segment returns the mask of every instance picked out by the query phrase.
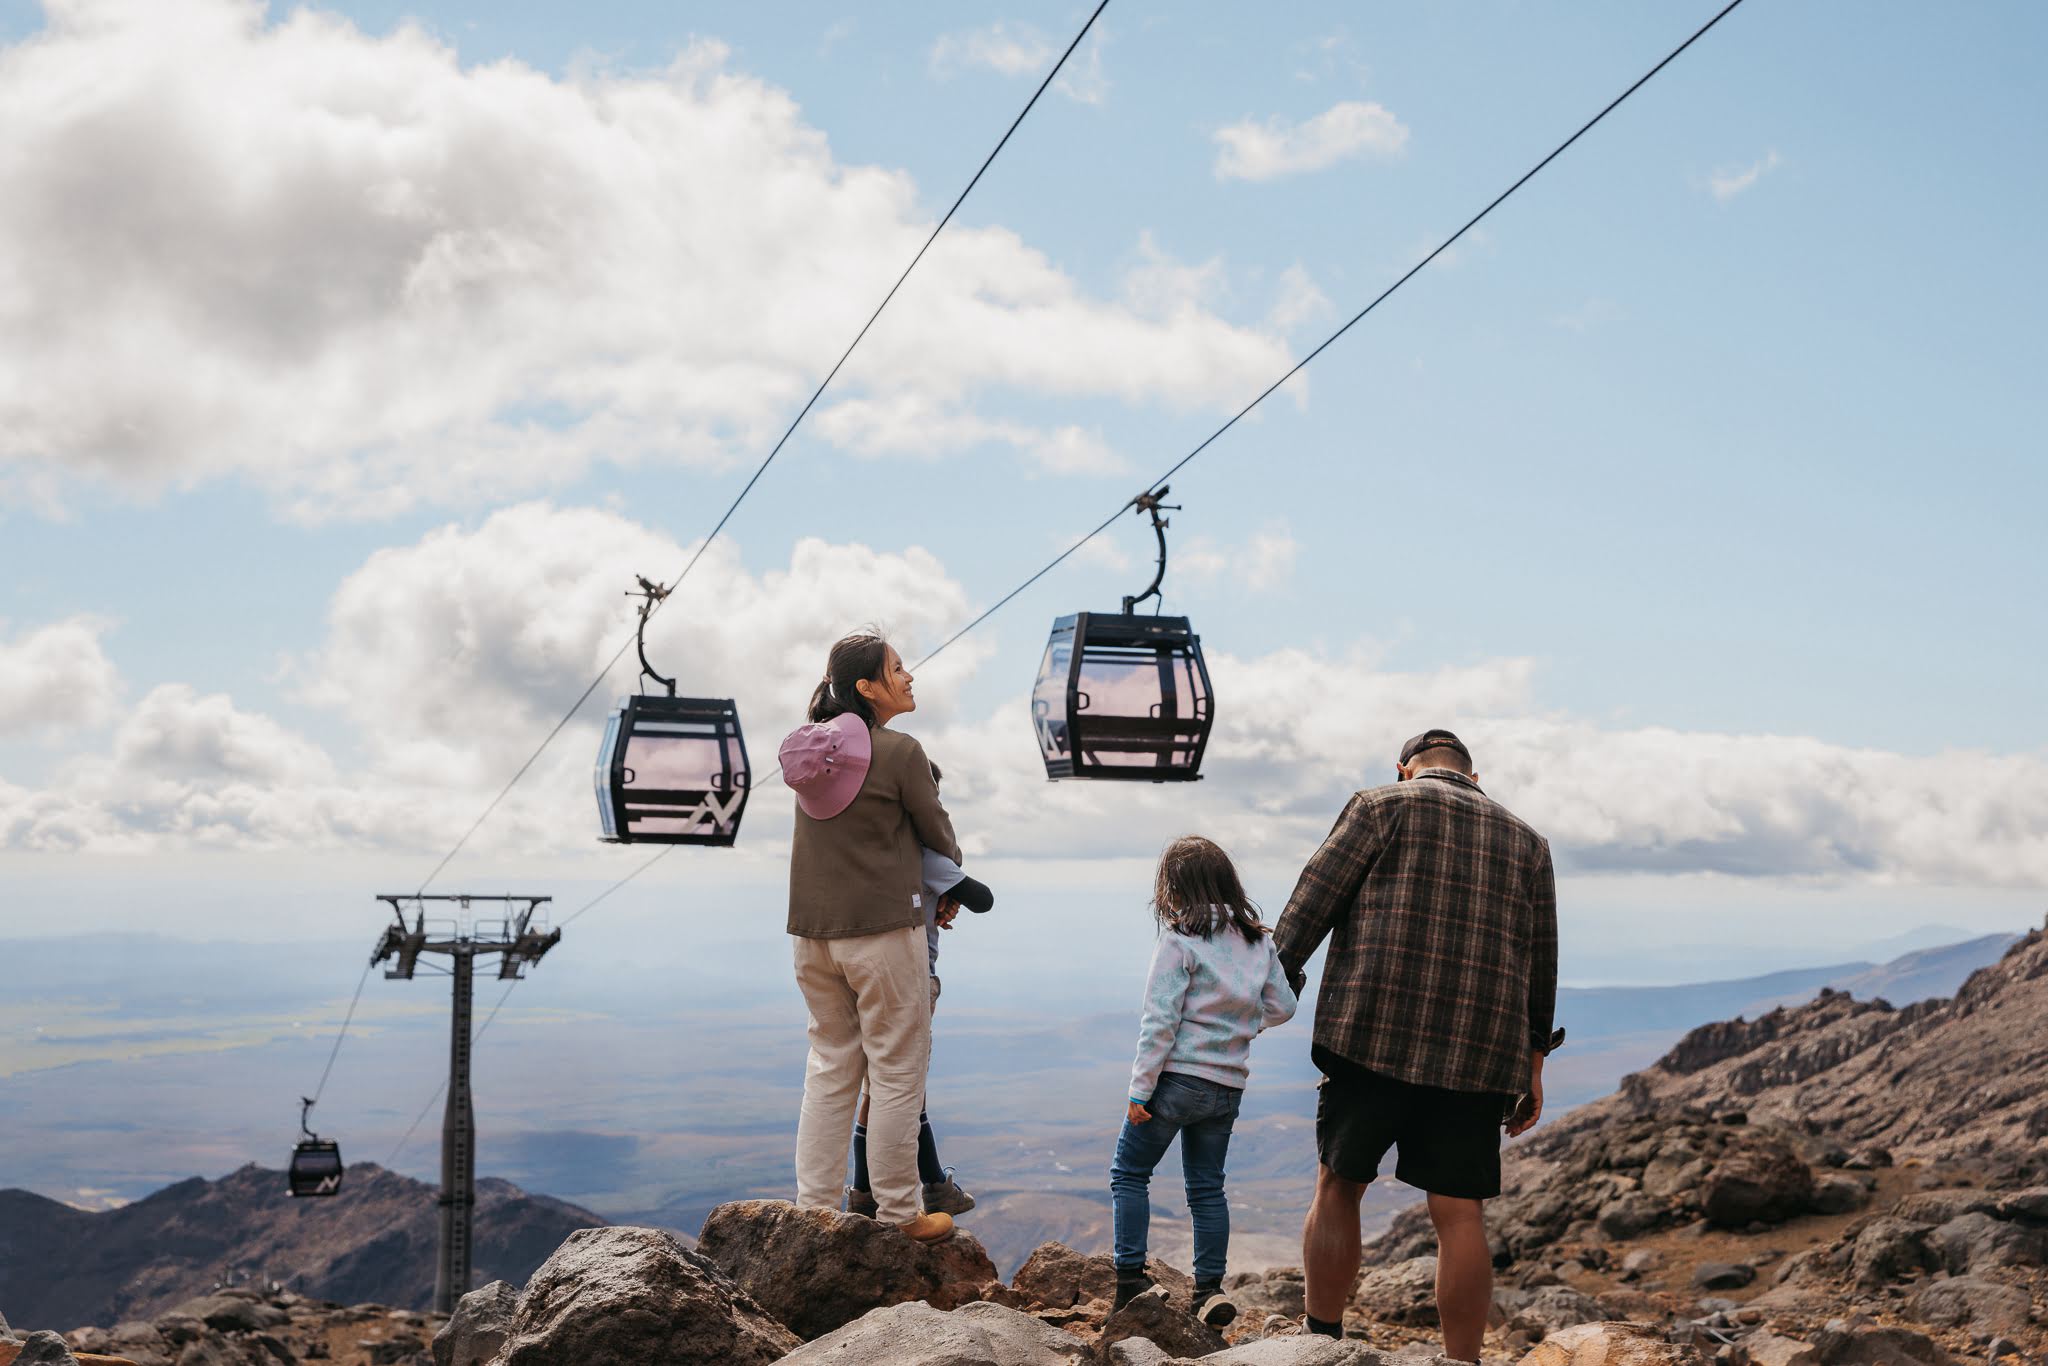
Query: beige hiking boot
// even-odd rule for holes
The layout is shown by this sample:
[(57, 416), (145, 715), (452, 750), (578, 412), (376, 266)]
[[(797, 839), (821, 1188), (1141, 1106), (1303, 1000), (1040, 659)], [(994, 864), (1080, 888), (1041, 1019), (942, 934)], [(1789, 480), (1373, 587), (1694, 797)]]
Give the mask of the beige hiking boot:
[(926, 1244), (935, 1243), (951, 1237), (954, 1231), (954, 1224), (951, 1216), (941, 1212), (921, 1214), (917, 1219), (896, 1226), (913, 1240)]

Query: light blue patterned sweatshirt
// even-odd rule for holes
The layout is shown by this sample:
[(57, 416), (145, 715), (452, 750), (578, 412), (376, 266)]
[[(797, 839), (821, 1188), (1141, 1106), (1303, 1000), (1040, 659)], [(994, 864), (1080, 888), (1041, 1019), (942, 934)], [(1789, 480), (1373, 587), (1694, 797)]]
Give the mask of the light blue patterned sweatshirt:
[(1170, 1071), (1241, 1089), (1246, 1085), (1250, 1044), (1260, 1031), (1292, 1018), (1298, 1003), (1268, 933), (1252, 944), (1230, 924), (1222, 908), (1211, 908), (1217, 927), (1208, 938), (1163, 929), (1157, 941), (1146, 990), (1129, 1098), (1141, 1105), (1149, 1101), (1161, 1072)]

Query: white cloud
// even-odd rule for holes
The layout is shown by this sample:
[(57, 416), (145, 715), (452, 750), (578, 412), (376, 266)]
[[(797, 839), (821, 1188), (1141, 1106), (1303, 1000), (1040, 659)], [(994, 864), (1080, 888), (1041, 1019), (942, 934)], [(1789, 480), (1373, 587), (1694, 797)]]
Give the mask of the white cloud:
[(1284, 520), (1276, 519), (1267, 522), (1239, 545), (1218, 543), (1205, 536), (1192, 536), (1186, 546), (1173, 554), (1170, 562), (1174, 570), (1206, 584), (1228, 583), (1253, 593), (1269, 592), (1284, 585), (1290, 580), (1300, 547)]
[[(1551, 838), (1563, 869), (1582, 874), (1710, 875), (1833, 884), (2048, 888), (2048, 753), (1902, 755), (1804, 737), (1609, 727), (1537, 706), (1532, 660), (1498, 659), (1422, 673), (1393, 671), (1364, 649), (1336, 655), (1293, 649), (1242, 657), (1209, 637), (1218, 722), (1198, 785), (1045, 784), (1022, 695), (983, 715), (958, 706), (962, 683), (990, 661), (987, 637), (968, 637), (923, 673), (918, 714), (906, 724), (947, 768), (947, 802), (976, 856), (1070, 860), (1142, 856), (1189, 828), (1208, 832), (1245, 857), (1283, 866), (1307, 856), (1352, 789), (1387, 779), (1400, 741), (1430, 725), (1451, 725), (1471, 742), (1487, 789)], [(415, 851), (430, 859), (453, 841), (631, 629), (625, 587), (635, 572), (672, 575), (689, 548), (608, 511), (529, 504), (374, 555), (334, 593), (323, 650), (298, 665), (306, 696), (354, 726), (356, 752), (344, 763), (280, 722), (175, 682), (155, 686), (116, 728), (105, 751), (71, 758), (38, 790), (0, 782), (0, 848), (141, 853), (171, 849)], [(651, 629), (650, 655), (690, 692), (738, 699), (760, 769), (809, 696), (831, 639), (868, 620), (890, 627), (912, 658), (951, 632), (977, 605), (932, 555), (801, 541), (783, 569), (749, 574), (729, 545), (714, 546)], [(477, 838), (478, 853), (554, 859), (597, 856), (589, 775), (597, 728), (612, 695), (632, 689), (631, 654)], [(1249, 580), (1283, 574), (1293, 554), (1284, 526), (1268, 527), (1218, 569)], [(765, 798), (750, 812), (740, 860), (775, 865), (787, 839), (787, 804)], [(1036, 655), (1002, 662), (1023, 684)]]
[(1057, 474), (1109, 474), (1125, 472), (1129, 468), (1098, 431), (1069, 424), (1048, 429), (1008, 419), (985, 418), (970, 412), (946, 408), (928, 395), (903, 392), (888, 398), (854, 398), (821, 408), (813, 424), (823, 436), (861, 456), (906, 455), (934, 459), (988, 443), (1007, 445), (1028, 458), (1038, 471)]
[(1287, 335), (1298, 327), (1331, 316), (1334, 312), (1332, 301), (1324, 294), (1302, 266), (1295, 264), (1288, 267), (1281, 273), (1278, 293), (1267, 317), (1267, 326), (1274, 331)]
[(1297, 125), (1276, 114), (1262, 121), (1248, 118), (1217, 130), (1213, 136), (1218, 148), (1213, 170), (1218, 179), (1268, 180), (1287, 175), (1322, 170), (1348, 158), (1370, 155), (1385, 158), (1397, 157), (1406, 146), (1410, 131), (1392, 112), (1376, 102), (1343, 101)]
[[(0, 317), (0, 457), (0, 492), (46, 505), (66, 483), (93, 478), (148, 489), (236, 477), (263, 484), (299, 516), (386, 513), (424, 502), (468, 505), (571, 482), (596, 461), (724, 464), (764, 449), (930, 230), (920, 188), (899, 171), (841, 164), (787, 93), (733, 68), (722, 45), (697, 41), (655, 76), (587, 72), (561, 80), (510, 61), (463, 69), (453, 51), (413, 25), (374, 38), (332, 14), (301, 8), (271, 21), (256, 0), (63, 0), (50, 6), (45, 32), (0, 51)], [(1251, 386), (1286, 360), (1280, 338), (1195, 310), (1162, 322), (1090, 294), (1012, 231), (950, 228), (839, 380), (850, 397), (902, 376), (957, 409), (1000, 391), (1198, 406)]]
[(1042, 73), (1061, 49), (1033, 26), (999, 21), (981, 28), (943, 35), (934, 42), (928, 55), (932, 73), (947, 78), (966, 68), (981, 68), (1011, 77)]
[(76, 617), (33, 630), (11, 641), (0, 641), (0, 735), (100, 724), (112, 714), (118, 696), (119, 680), (115, 666), (103, 651), (100, 640), (108, 624), (91, 617)]
[(1708, 179), (1708, 190), (1717, 201), (1725, 202), (1750, 189), (1765, 175), (1781, 167), (1782, 159), (1774, 149), (1770, 149), (1765, 156), (1745, 167), (1724, 167), (1713, 172)]

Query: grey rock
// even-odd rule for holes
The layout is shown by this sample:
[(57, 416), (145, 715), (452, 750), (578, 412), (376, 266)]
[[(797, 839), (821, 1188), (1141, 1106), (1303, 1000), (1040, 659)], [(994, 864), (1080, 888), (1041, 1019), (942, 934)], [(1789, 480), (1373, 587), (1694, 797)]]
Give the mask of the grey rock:
[(651, 1361), (670, 1366), (766, 1366), (798, 1347), (800, 1340), (708, 1259), (691, 1250), (667, 1231), (630, 1227), (602, 1227), (576, 1230), (534, 1274), (518, 1303), (509, 1336), (497, 1360), (500, 1366), (644, 1366)]
[(1950, 1355), (1924, 1334), (1900, 1327), (1861, 1326), (1842, 1329), (1831, 1325), (1816, 1336), (1815, 1344), (1823, 1366), (1952, 1366)]
[(1205, 1363), (1216, 1363), (1222, 1366), (1384, 1366), (1391, 1359), (1360, 1342), (1332, 1339), (1311, 1333), (1284, 1337), (1273, 1337), (1237, 1346), (1201, 1359)]
[(1302, 1270), (1295, 1267), (1270, 1268), (1265, 1273), (1246, 1273), (1231, 1277), (1225, 1287), (1247, 1319), (1275, 1314), (1298, 1320), (1305, 1311), (1305, 1288)]
[(982, 1286), (998, 1282), (997, 1270), (973, 1235), (962, 1231), (936, 1244), (917, 1243), (899, 1230), (869, 1219), (826, 1209), (805, 1209), (786, 1201), (754, 1200), (728, 1203), (713, 1210), (703, 1226), (696, 1253), (723, 1270), (775, 1318), (806, 1339), (824, 1335), (880, 1306), (922, 1300), (943, 1311), (980, 1299)]
[(66, 1340), (56, 1332), (36, 1331), (28, 1334), (22, 1339), (23, 1345), (15, 1360), (17, 1366), (77, 1366), (76, 1358)]
[(1727, 1290), (1745, 1288), (1754, 1281), (1757, 1273), (1753, 1266), (1740, 1263), (1703, 1263), (1695, 1271), (1691, 1280), (1695, 1288), (1706, 1290)]
[(994, 1304), (972, 1303), (948, 1313), (918, 1301), (881, 1307), (782, 1358), (790, 1366), (862, 1366), (886, 1362), (894, 1366), (1061, 1366), (1088, 1358), (1089, 1348), (1080, 1340), (1023, 1313)]
[(1812, 1343), (1768, 1330), (1762, 1330), (1749, 1335), (1742, 1340), (1742, 1346), (1756, 1366), (1819, 1366), (1819, 1357)]
[[(1038, 1246), (1013, 1277), (1011, 1287), (1030, 1302), (1054, 1309), (1063, 1309), (1094, 1301), (1110, 1302), (1116, 1280), (1113, 1259), (1104, 1255), (1086, 1255), (1056, 1241)], [(1191, 1309), (1193, 1282), (1184, 1272), (1157, 1260), (1147, 1260), (1145, 1271), (1154, 1283), (1165, 1288), (1174, 1304)], [(1234, 1285), (1250, 1277), (1234, 1277)]]
[(1969, 1188), (1951, 1188), (1919, 1192), (1909, 1195), (1898, 1201), (1891, 1211), (1892, 1215), (1912, 1222), (1939, 1225), (1970, 1213), (1993, 1213), (2000, 1203), (1996, 1195)]
[(1971, 1212), (1945, 1222), (1928, 1236), (1928, 1246), (1939, 1264), (1954, 1274), (1997, 1267), (2036, 1264), (2043, 1260), (2045, 1239), (2040, 1232), (2016, 1223), (1998, 1220), (1985, 1213)]
[(1132, 1338), (1117, 1342), (1110, 1347), (1107, 1359), (1109, 1366), (1165, 1366), (1174, 1360), (1166, 1352), (1148, 1339)]
[(1892, 1153), (1884, 1147), (1872, 1145), (1855, 1150), (1841, 1165), (1845, 1168), (1852, 1170), (1874, 1170), (1892, 1167), (1894, 1161)]
[(2028, 1293), (2015, 1287), (1968, 1275), (1951, 1277), (1922, 1287), (1909, 1301), (1909, 1312), (1916, 1319), (1937, 1327), (1961, 1327), (1980, 1334), (2023, 1332), (2028, 1326), (2030, 1303)]
[(1597, 1226), (1602, 1234), (1611, 1239), (1620, 1240), (1631, 1238), (1656, 1227), (1668, 1218), (1668, 1209), (1662, 1201), (1642, 1190), (1621, 1195), (1601, 1206), (1596, 1219)]
[(1925, 1226), (1886, 1216), (1871, 1221), (1857, 1236), (1851, 1248), (1851, 1268), (1856, 1285), (1865, 1289), (1874, 1289), (1905, 1277), (1915, 1271), (1933, 1267)]
[(1568, 1286), (1555, 1285), (1542, 1287), (1530, 1292), (1509, 1318), (1506, 1326), (1510, 1332), (1523, 1332), (1532, 1341), (1540, 1341), (1565, 1328), (1602, 1320), (1607, 1316), (1602, 1306), (1593, 1298)]
[(505, 1281), (495, 1281), (465, 1295), (459, 1300), (452, 1316), (432, 1340), (432, 1355), (435, 1366), (485, 1366), (497, 1355), (510, 1333), (519, 1293)]
[(1417, 1326), (1435, 1326), (1439, 1322), (1435, 1300), (1436, 1256), (1420, 1256), (1390, 1266), (1374, 1268), (1365, 1272), (1351, 1302), (1370, 1317), (1381, 1322)]
[(2001, 1218), (2048, 1222), (2048, 1187), (2033, 1187), (2008, 1193), (2000, 1197), (1997, 1212)]
[(1155, 1286), (1131, 1300), (1103, 1323), (1097, 1347), (1104, 1353), (1115, 1343), (1128, 1338), (1147, 1338), (1175, 1357), (1201, 1357), (1220, 1350), (1227, 1344), (1221, 1334), (1172, 1302), (1165, 1287)]
[(1641, 1274), (1655, 1269), (1660, 1263), (1661, 1259), (1658, 1253), (1650, 1249), (1634, 1249), (1623, 1258), (1621, 1270), (1627, 1274)]
[(1836, 1174), (1816, 1180), (1813, 1197), (1813, 1208), (1821, 1214), (1843, 1214), (1859, 1210), (1869, 1203), (1870, 1194), (1862, 1182), (1853, 1177)]
[(1690, 1152), (1674, 1153), (1668, 1150), (1649, 1164), (1642, 1177), (1642, 1191), (1653, 1197), (1664, 1198), (1690, 1194), (1700, 1185), (1710, 1168), (1706, 1158)]
[(22, 1339), (10, 1328), (4, 1315), (0, 1315), (0, 1341), (14, 1342)]
[(1603, 1322), (1580, 1325), (1560, 1331), (1535, 1347), (1522, 1359), (1522, 1366), (1696, 1366), (1707, 1358), (1695, 1347), (1667, 1342), (1657, 1329), (1645, 1324), (1625, 1322)]
[(289, 1315), (284, 1311), (250, 1299), (241, 1294), (217, 1293), (185, 1302), (172, 1312), (198, 1319), (218, 1332), (255, 1332), (284, 1325), (289, 1322)]

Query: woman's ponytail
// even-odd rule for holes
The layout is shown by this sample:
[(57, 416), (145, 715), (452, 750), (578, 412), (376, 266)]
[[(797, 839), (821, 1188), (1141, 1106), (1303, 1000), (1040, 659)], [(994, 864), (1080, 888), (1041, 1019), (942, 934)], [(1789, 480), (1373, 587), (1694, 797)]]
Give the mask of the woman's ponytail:
[(814, 690), (808, 709), (809, 721), (820, 724), (847, 713), (856, 714), (871, 727), (877, 723), (873, 707), (855, 686), (860, 680), (879, 681), (887, 661), (888, 649), (886, 640), (878, 631), (866, 630), (847, 636), (835, 643), (829, 654), (826, 674)]

